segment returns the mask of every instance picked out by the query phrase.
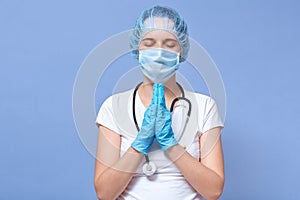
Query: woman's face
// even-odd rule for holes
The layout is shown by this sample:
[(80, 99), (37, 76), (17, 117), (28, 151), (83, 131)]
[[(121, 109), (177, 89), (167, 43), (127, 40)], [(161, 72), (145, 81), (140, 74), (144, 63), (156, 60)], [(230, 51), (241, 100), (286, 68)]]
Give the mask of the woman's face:
[(143, 38), (140, 43), (139, 48), (139, 50), (144, 50), (152, 48), (162, 48), (180, 53), (181, 48), (179, 43), (175, 35), (167, 31), (163, 30), (154, 30), (149, 32), (143, 37)]

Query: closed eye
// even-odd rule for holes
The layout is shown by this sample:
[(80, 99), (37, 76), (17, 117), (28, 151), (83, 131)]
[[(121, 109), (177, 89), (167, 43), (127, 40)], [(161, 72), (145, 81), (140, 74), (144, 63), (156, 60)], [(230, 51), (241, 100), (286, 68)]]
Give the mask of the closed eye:
[(155, 44), (155, 40), (152, 38), (144, 38), (142, 41), (142, 45), (147, 47), (151, 47)]
[(173, 48), (178, 46), (179, 45), (177, 41), (178, 40), (170, 39), (166, 39), (164, 42), (165, 46), (169, 48)]

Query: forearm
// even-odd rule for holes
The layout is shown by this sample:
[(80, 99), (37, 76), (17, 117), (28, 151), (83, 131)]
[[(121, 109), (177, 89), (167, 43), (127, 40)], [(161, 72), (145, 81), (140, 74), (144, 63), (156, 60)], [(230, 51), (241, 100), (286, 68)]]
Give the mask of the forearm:
[(125, 189), (129, 183), (134, 173), (137, 169), (142, 159), (143, 155), (143, 154), (139, 153), (132, 148), (130, 147), (127, 151), (114, 165), (109, 167), (96, 179), (95, 183), (95, 187), (97, 195), (98, 198), (102, 200), (103, 199), (114, 199), (118, 197)]
[(215, 172), (204, 165), (196, 159), (189, 154), (181, 145), (177, 145), (172, 147), (167, 150), (167, 154), (181, 172), (185, 178), (192, 186), (195, 190), (209, 200), (212, 199), (218, 199), (222, 193), (224, 182), (224, 178), (219, 175)]

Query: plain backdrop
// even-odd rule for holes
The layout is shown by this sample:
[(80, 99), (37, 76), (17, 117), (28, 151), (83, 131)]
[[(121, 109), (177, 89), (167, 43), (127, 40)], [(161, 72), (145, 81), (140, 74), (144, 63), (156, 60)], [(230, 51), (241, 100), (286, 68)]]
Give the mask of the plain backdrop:
[[(83, 146), (77, 133), (72, 114), (72, 91), (77, 72), (84, 59), (96, 45), (113, 35), (131, 28), (141, 11), (156, 4), (170, 6), (179, 11), (189, 25), (190, 36), (200, 43), (208, 52), (220, 70), (226, 90), (227, 98), (227, 109), (225, 125), (222, 136), (225, 160), (226, 183), (221, 200), (280, 199), (299, 199), (300, 139), (299, 133), (300, 119), (300, 94), (299, 90), (300, 46), (299, 34), (300, 2), (295, 0), (265, 0), (189, 1), (177, 0), (159, 1), (147, 0), (74, 1), (0, 0), (0, 135), (0, 200), (33, 199), (69, 199), (76, 200), (96, 199), (93, 185), (94, 159)], [(113, 91), (97, 89), (95, 108), (99, 108), (101, 102)], [(111, 73), (112, 78), (119, 78)], [(207, 93), (204, 86), (203, 93)]]

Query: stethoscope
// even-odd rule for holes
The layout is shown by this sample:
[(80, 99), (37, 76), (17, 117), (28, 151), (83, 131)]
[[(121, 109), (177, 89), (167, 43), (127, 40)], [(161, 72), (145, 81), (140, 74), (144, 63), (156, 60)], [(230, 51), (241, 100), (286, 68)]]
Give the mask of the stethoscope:
[[(189, 99), (185, 98), (185, 94), (183, 89), (181, 85), (178, 82), (177, 84), (178, 86), (181, 91), (182, 95), (181, 97), (177, 97), (172, 101), (170, 109), (170, 112), (172, 112), (174, 108), (175, 103), (180, 100), (183, 100), (187, 102), (189, 107), (188, 108), (187, 117), (184, 126), (178, 139), (178, 143), (180, 141), (182, 137), (188, 123), (191, 113), (191, 103)], [(142, 169), (144, 174), (147, 176), (151, 176), (152, 175), (156, 172), (157, 168), (155, 164), (151, 161), (150, 160), (148, 155), (145, 155), (145, 159), (146, 161), (144, 164)], [(135, 106), (136, 94), (138, 89), (143, 82), (140, 82), (135, 88), (133, 94), (133, 100), (132, 98), (133, 106), (133, 111), (132, 109), (133, 118), (136, 128), (139, 133), (140, 129), (137, 122), (135, 110)]]

